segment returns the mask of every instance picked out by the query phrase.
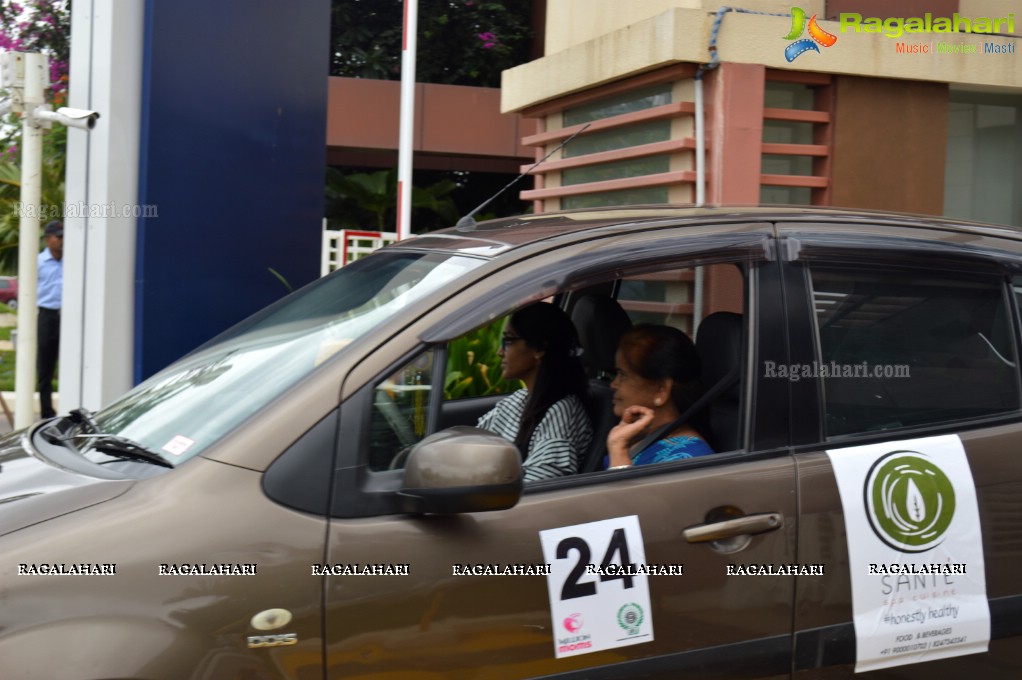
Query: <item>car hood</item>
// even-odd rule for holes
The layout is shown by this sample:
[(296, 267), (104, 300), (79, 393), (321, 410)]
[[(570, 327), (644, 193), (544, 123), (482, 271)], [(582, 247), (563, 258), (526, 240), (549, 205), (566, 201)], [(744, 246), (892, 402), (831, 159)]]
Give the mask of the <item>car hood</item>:
[[(29, 432), (14, 432), (0, 439), (0, 536), (80, 509), (116, 498), (132, 486), (135, 480), (105, 478), (91, 475), (84, 469), (70, 469), (41, 454), (31, 447)], [(103, 470), (96, 473), (109, 477)]]

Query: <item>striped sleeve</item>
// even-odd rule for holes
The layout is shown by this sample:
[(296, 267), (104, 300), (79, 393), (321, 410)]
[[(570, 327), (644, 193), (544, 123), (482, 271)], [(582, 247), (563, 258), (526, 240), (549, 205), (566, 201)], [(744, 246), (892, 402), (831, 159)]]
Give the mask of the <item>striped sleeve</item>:
[(490, 431), (513, 442), (517, 436), (527, 397), (527, 390), (520, 389), (498, 402), (495, 407), (481, 417), (478, 422), (477, 427)]
[(578, 473), (579, 462), (587, 452), (592, 440), (592, 427), (584, 408), (578, 399), (572, 395), (552, 405), (537, 426), (530, 442), (529, 453), (523, 465), (524, 471), (524, 481), (529, 482)]
[[(593, 436), (591, 424), (583, 406), (576, 397), (572, 396), (561, 400), (552, 405), (534, 430), (523, 466), (524, 481), (529, 482), (578, 473), (579, 462), (589, 449)], [(517, 436), (528, 395), (527, 389), (515, 392), (499, 402), (494, 408), (479, 419), (477, 426), (513, 442)]]

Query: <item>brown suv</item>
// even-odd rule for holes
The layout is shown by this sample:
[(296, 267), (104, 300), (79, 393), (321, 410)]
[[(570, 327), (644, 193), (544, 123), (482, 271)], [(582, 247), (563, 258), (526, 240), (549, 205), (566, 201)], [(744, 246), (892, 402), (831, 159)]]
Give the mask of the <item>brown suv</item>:
[[(0, 439), (0, 679), (66, 680), (421, 678), (849, 677), (857, 671), (886, 678), (1018, 678), (1022, 672), (1022, 496), (1019, 293), (1022, 289), (1022, 234), (1007, 228), (897, 215), (808, 210), (639, 207), (525, 216), (423, 235), (386, 248), (306, 287), (214, 339), (95, 414), (78, 410)], [(473, 427), (508, 388), (497, 382), (486, 330), (518, 307), (547, 298), (571, 313), (586, 349), (596, 430), (605, 433), (615, 337), (631, 322), (667, 323), (694, 336), (703, 366), (701, 409), (712, 456), (605, 471), (602, 434), (580, 462), (578, 474), (523, 485), (520, 454), (511, 443)]]

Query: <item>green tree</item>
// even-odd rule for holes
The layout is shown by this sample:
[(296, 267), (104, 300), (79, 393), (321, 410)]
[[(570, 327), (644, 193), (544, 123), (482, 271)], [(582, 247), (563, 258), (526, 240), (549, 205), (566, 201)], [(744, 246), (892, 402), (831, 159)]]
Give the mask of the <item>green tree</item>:
[[(64, 105), (67, 97), (70, 36), (70, 0), (25, 0), (19, 3), (12, 0), (0, 0), (0, 51), (38, 52), (48, 54), (50, 67), (50, 84), (49, 101), (56, 107)], [(17, 260), (20, 190), (20, 154), (21, 120), (16, 114), (10, 114), (0, 129), (0, 272), (16, 273)], [(64, 184), (66, 129), (60, 125), (56, 125), (43, 136), (42, 206), (47, 218), (60, 216), (64, 201)]]
[[(333, 229), (357, 229), (379, 231), (392, 231), (396, 230), (397, 192), (396, 170), (392, 169), (368, 173), (354, 173), (346, 174), (335, 168), (327, 168), (325, 214), (328, 221), (328, 226)], [(418, 232), (427, 231), (433, 228), (453, 225), (459, 217), (454, 203), (449, 194), (457, 187), (453, 181), (446, 179), (424, 188), (413, 187), (411, 200), (413, 231)], [(439, 223), (434, 219), (430, 221), (427, 215), (439, 218)], [(424, 220), (432, 222), (424, 225)]]
[[(504, 0), (500, 2), (477, 0), (420, 0), (418, 20), (416, 80), (420, 82), (499, 87), (501, 71), (528, 61), (532, 37), (531, 22), (531, 0)], [(334, 0), (332, 6), (330, 75), (380, 79), (400, 79), (403, 7), (402, 0)]]
[[(17, 163), (0, 161), (0, 273), (13, 274), (17, 272), (18, 249), (19, 244), (21, 169)], [(64, 195), (66, 128), (55, 124), (43, 137), (42, 181), (40, 214), (42, 224), (62, 216)]]

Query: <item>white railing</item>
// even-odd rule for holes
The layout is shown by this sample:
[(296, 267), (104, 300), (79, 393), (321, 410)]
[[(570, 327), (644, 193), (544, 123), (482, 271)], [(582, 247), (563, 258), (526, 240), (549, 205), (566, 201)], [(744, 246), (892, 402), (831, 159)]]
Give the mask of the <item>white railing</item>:
[(364, 256), (383, 246), (397, 241), (397, 234), (393, 232), (387, 232), (352, 230), (328, 230), (324, 229), (321, 256), (321, 277), (340, 267)]

